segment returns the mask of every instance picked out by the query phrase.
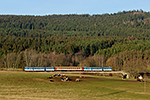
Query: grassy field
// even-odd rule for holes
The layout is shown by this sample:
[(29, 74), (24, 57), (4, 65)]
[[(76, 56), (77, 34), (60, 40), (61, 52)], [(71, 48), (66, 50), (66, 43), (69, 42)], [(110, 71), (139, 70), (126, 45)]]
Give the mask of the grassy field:
[(0, 100), (6, 100), (10, 99), (19, 100), (34, 100), (32, 99), (39, 100), (107, 100), (116, 100), (120, 99), (127, 100), (149, 100), (150, 98), (150, 83), (147, 83), (146, 86), (147, 90), (145, 95), (144, 90), (144, 84), (141, 82), (136, 82), (133, 80), (124, 81), (114, 78), (114, 81), (113, 78), (105, 78), (107, 79), (106, 81), (104, 77), (97, 77), (87, 79), (80, 82), (51, 82), (46, 78), (52, 75), (51, 74), (46, 72), (41, 73), (31, 72), (22, 72), (4, 71), (0, 71)]

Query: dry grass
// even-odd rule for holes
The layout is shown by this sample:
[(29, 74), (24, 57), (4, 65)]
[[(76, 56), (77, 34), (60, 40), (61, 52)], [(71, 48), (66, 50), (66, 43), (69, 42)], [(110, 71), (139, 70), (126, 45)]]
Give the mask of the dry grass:
[[(46, 78), (52, 75), (49, 73), (40, 73), (20, 72), (7, 72), (1, 71), (0, 74), (0, 99), (5, 100), (11, 99), (20, 100), (48, 100), (99, 100), (116, 100), (120, 99), (127, 100), (127, 99), (132, 100), (149, 100), (150, 94), (150, 83), (147, 83), (147, 88), (146, 95), (144, 94), (144, 90), (143, 88), (144, 84), (142, 83), (137, 82), (128, 80), (129, 81), (124, 81), (116, 79), (103, 78), (91, 77), (82, 79), (82, 81), (80, 82), (55, 82), (55, 81), (52, 83)], [(74, 77), (72, 76), (71, 76), (69, 77)]]

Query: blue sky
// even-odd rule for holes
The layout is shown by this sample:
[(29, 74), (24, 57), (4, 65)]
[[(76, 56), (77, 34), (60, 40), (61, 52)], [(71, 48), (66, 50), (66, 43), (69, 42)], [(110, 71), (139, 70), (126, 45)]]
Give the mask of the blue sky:
[(125, 11), (141, 9), (147, 12), (149, 11), (150, 13), (150, 0), (1, 0), (0, 5), (0, 15), (13, 15), (11, 14), (20, 15), (44, 15), (51, 14), (49, 15), (56, 14), (94, 14), (98, 14), (113, 13), (117, 13), (117, 12), (125, 10)]

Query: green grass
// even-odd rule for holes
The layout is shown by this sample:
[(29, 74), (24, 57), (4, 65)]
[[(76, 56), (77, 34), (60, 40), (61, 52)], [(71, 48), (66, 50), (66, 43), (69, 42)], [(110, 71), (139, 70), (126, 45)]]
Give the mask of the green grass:
[(150, 71), (150, 67), (149, 68), (148, 66), (147, 71)]
[[(112, 100), (116, 100), (120, 99), (127, 100), (149, 100), (150, 94), (150, 83), (146, 83), (147, 87), (146, 96), (144, 93), (144, 84), (142, 83), (136, 83), (121, 81), (98, 81), (100, 80), (91, 81), (71, 82), (58, 82), (50, 83), (48, 79), (45, 79), (50, 76), (52, 75), (50, 73), (22, 72), (1, 71), (0, 71), (0, 100), (16, 99), (19, 100), (31, 100), (35, 99), (40, 100), (59, 100), (57, 99), (66, 100), (107, 100), (105, 99)], [(103, 77), (94, 76), (97, 78), (101, 78)]]
[(21, 68), (0, 68), (0, 71), (23, 71), (23, 69)]

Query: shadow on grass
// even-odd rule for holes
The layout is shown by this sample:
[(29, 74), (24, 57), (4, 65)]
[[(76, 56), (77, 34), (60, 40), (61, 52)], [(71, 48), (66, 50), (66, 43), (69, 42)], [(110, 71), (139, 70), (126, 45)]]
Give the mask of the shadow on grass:
[(119, 92), (107, 93), (109, 94), (97, 95), (101, 97), (104, 96), (108, 96), (121, 93), (123, 92), (127, 92), (125, 91), (117, 91)]

